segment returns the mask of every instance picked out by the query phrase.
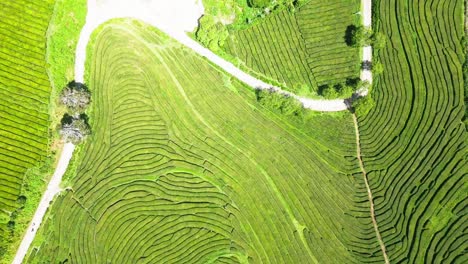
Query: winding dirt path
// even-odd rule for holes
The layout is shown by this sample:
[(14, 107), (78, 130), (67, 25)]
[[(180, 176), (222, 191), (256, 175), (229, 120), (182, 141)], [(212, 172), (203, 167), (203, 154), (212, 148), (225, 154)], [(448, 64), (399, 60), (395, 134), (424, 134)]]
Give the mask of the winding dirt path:
[(386, 248), (379, 231), (377, 220), (376, 221), (372, 192), (368, 180), (367, 173), (363, 164), (361, 151), (360, 144), (360, 137), (357, 118), (355, 114), (353, 114), (353, 120), (355, 129), (356, 139), (356, 144), (357, 156), (359, 163), (360, 168), (362, 172), (363, 177), (367, 191), (368, 195), (368, 199), (370, 204), (370, 212), (373, 225), (376, 235), (378, 241), (384, 258), (386, 264), (390, 263), (387, 253)]

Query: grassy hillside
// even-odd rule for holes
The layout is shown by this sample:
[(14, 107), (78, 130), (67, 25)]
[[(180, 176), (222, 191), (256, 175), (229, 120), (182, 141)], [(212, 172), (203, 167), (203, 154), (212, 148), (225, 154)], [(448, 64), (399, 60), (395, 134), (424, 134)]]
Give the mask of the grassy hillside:
[(55, 263), (61, 261), (81, 263), (156, 263), (243, 263), (247, 262), (298, 263), (318, 261), (322, 263), (352, 263), (357, 261), (347, 246), (356, 239), (356, 228), (360, 219), (350, 215), (354, 209), (355, 185), (359, 184), (351, 174), (360, 172), (356, 161), (352, 118), (346, 113), (334, 116), (307, 114), (300, 118), (286, 118), (256, 102), (254, 91), (225, 75), (203, 59), (160, 33), (134, 21), (108, 23), (94, 37), (90, 66), (89, 85), (93, 95), (92, 109), (89, 113), (93, 133), (82, 149), (76, 173), (70, 180), (71, 189), (56, 200), (35, 244), (29, 263)]
[(5, 256), (6, 250), (10, 255), (15, 248), (7, 248), (17, 242), (22, 230), (28, 222), (40, 196), (40, 192), (44, 184), (43, 179), (44, 169), (38, 167), (46, 167), (51, 162), (45, 159), (48, 154), (49, 135), (48, 131), (49, 123), (49, 98), (51, 90), (46, 68), (45, 56), (46, 52), (46, 33), (53, 10), (54, 0), (17, 0), (15, 1), (2, 1), (0, 11), (0, 117), (0, 263), (6, 262), (11, 255)]
[(360, 63), (359, 48), (346, 46), (345, 33), (348, 26), (360, 24), (360, 0), (339, 0), (327, 1), (311, 0), (293, 11), (287, 9), (275, 10), (243, 29), (233, 25), (228, 25), (229, 36), (225, 42), (223, 50), (231, 57), (236, 58), (241, 65), (251, 71), (256, 75), (273, 83), (278, 83), (288, 90), (305, 95), (316, 95), (317, 87), (327, 84), (336, 84), (359, 76)]
[[(466, 246), (468, 222), (466, 206), (468, 189), (466, 181), (467, 167), (466, 129), (462, 121), (464, 113), (462, 65), (464, 61), (463, 31), (463, 0), (438, 0), (427, 3), (415, 1), (383, 0), (375, 2), (376, 30), (387, 37), (387, 46), (377, 55), (385, 69), (372, 93), (377, 105), (368, 115), (359, 119), (364, 163), (368, 171), (371, 187), (374, 191), (377, 219), (391, 263), (467, 263)], [(382, 258), (375, 254), (372, 259), (363, 249), (362, 262), (382, 263)]]

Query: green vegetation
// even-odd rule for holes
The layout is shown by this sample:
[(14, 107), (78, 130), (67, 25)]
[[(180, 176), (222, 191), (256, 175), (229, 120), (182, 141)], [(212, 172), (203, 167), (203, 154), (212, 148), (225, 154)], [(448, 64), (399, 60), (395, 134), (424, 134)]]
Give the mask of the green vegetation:
[[(353, 217), (355, 188), (361, 178), (352, 175), (359, 172), (355, 151), (353, 124), (349, 112), (332, 116), (313, 113), (297, 120), (284, 117), (298, 104), (288, 107), (288, 99), (268, 99), (269, 94), (263, 94), (259, 102), (254, 91), (226, 75), (205, 60), (148, 26), (127, 20), (107, 24), (94, 34), (88, 78), (93, 97), (89, 114), (93, 133), (80, 150), (79, 159), (74, 161), (74, 174), (66, 177), (71, 188), (55, 201), (29, 257), (30, 263), (121, 263), (125, 262), (202, 263), (220, 262), (235, 263), (300, 263), (305, 260), (317, 260), (321, 263), (355, 263), (355, 254), (347, 248), (356, 238), (355, 227), (361, 219)], [(277, 111), (275, 105), (286, 111)]]
[(49, 146), (49, 107), (50, 85), (46, 71), (45, 52), (46, 33), (49, 21), (53, 11), (53, 1), (25, 0), (2, 1), (0, 12), (0, 33), (1, 37), (0, 54), (0, 165), (0, 263), (8, 263), (36, 206), (44, 185), (43, 180), (49, 170)]
[[(434, 0), (429, 4), (413, 1), (381, 0), (373, 2), (375, 10), (374, 30), (385, 37), (387, 45), (375, 55), (385, 69), (374, 83), (373, 94), (375, 105), (366, 115), (359, 118), (362, 152), (371, 187), (374, 193), (377, 222), (391, 263), (467, 263), (466, 245), (468, 225), (466, 211), (468, 187), (466, 183), (467, 169), (467, 144), (466, 128), (462, 120), (465, 111), (463, 71), (462, 66), (465, 59), (465, 48), (462, 44), (463, 34), (463, 0)], [(375, 235), (370, 232), (368, 236), (362, 237), (359, 252), (362, 263), (382, 263), (382, 257), (377, 244), (369, 245), (369, 238)], [(363, 187), (362, 205), (366, 203)], [(362, 230), (369, 230), (369, 225), (363, 225)]]
[[(360, 18), (358, 14), (360, 7), (360, 0), (340, 0), (326, 1), (313, 0), (309, 1), (281, 1), (271, 7), (263, 9), (255, 20), (248, 19), (236, 20), (241, 15), (236, 12), (237, 8), (223, 9), (219, 8), (209, 0), (204, 2), (207, 9), (208, 22), (201, 20), (196, 37), (203, 44), (252, 74), (273, 84), (278, 85), (287, 90), (309, 96), (320, 95), (318, 87), (325, 85), (334, 85), (359, 77), (360, 61), (358, 45), (347, 45), (347, 38), (355, 35), (349, 32), (349, 24), (359, 32), (365, 32), (354, 25), (360, 24)], [(220, 45), (213, 46), (209, 43), (207, 35), (213, 35), (212, 41)], [(218, 16), (232, 18), (228, 23), (223, 23), (226, 19), (217, 19)], [(223, 36), (222, 42), (217, 40), (217, 36)], [(227, 29), (229, 37), (225, 39)], [(207, 24), (211, 30), (207, 30)]]
[(85, 23), (86, 13), (86, 0), (57, 0), (55, 4), (54, 14), (51, 20), (48, 32), (48, 39), (47, 43), (48, 47), (47, 60), (52, 81), (56, 93), (59, 93), (61, 89), (67, 85), (67, 83), (74, 79), (74, 67), (75, 51), (81, 29)]
[(228, 33), (225, 27), (220, 24), (215, 22), (213, 16), (204, 16), (199, 20), (200, 26), (196, 32), (196, 38), (204, 45), (210, 49), (214, 51), (219, 51), (220, 47), (224, 46), (224, 44), (228, 36)]
[(264, 18), (273, 12), (287, 8), (292, 11), (309, 0), (225, 0), (221, 1), (217, 0), (203, 0), (203, 4), (205, 8), (205, 16), (208, 16), (217, 23), (224, 25), (229, 25), (230, 28), (240, 29), (248, 27), (252, 24)]
[(302, 85), (307, 85), (306, 92), (309, 95), (314, 89), (315, 81), (308, 65), (304, 59), (308, 57), (305, 44), (302, 40), (301, 34), (294, 15), (286, 10), (284, 10), (276, 14), (269, 16), (261, 23), (244, 30), (235, 31), (231, 33), (224, 49), (229, 55), (239, 58), (242, 65), (253, 71), (254, 75), (261, 75), (271, 82), (279, 82), (282, 87), (288, 87), (289, 91), (296, 92), (300, 89)]

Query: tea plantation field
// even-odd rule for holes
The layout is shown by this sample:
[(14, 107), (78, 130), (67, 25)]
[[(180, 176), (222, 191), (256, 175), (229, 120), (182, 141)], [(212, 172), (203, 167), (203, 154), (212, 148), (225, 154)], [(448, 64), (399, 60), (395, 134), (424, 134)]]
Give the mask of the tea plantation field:
[[(49, 98), (51, 89), (46, 69), (45, 55), (46, 51), (46, 33), (53, 10), (54, 0), (18, 0), (16, 1), (1, 1), (0, 6), (0, 164), (0, 260), (2, 260), (7, 248), (14, 238), (18, 222), (18, 208), (31, 203), (30, 197), (24, 197), (25, 185), (31, 185), (41, 181), (32, 169), (42, 165), (48, 152), (49, 135), (48, 131), (49, 123)], [(29, 178), (25, 176), (28, 171)]]
[(70, 189), (57, 199), (28, 259), (32, 263), (247, 263), (314, 263), (359, 263), (352, 250), (354, 241), (364, 236), (356, 227), (370, 223), (368, 210), (355, 216), (356, 187), (361, 185), (358, 166), (355, 155), (355, 139), (351, 114), (345, 113), (334, 116), (308, 113), (301, 119), (287, 118), (257, 103), (254, 92), (217, 69), (205, 60), (156, 30), (133, 21), (123, 20), (106, 24), (94, 36), (89, 56), (90, 62), (89, 86), (93, 94), (92, 109), (89, 113), (93, 133), (78, 155), (76, 174), (69, 179)]
[[(385, 69), (372, 93), (377, 105), (368, 115), (359, 119), (364, 160), (375, 199), (376, 213), (382, 237), (387, 249), (390, 263), (467, 263), (467, 231), (468, 227), (467, 206), (468, 189), (467, 182), (467, 143), (466, 128), (462, 122), (465, 110), (463, 93), (464, 85), (462, 69), (465, 51), (462, 40), (464, 35), (463, 0), (404, 1), (394, 0), (375, 1), (375, 29), (387, 36), (387, 46), (377, 55)], [(381, 257), (362, 250), (362, 262), (382, 263)]]
[(239, 59), (243, 65), (257, 74), (280, 84), (291, 91), (305, 94), (317, 92), (317, 87), (326, 84), (333, 84), (343, 82), (348, 78), (354, 78), (359, 76), (360, 63), (359, 48), (346, 46), (345, 33), (348, 26), (360, 24), (360, 0), (335, 0), (329, 1), (311, 0), (293, 12), (286, 9), (268, 15), (263, 19), (242, 30), (230, 29), (230, 34), (226, 42), (224, 49), (227, 53)]

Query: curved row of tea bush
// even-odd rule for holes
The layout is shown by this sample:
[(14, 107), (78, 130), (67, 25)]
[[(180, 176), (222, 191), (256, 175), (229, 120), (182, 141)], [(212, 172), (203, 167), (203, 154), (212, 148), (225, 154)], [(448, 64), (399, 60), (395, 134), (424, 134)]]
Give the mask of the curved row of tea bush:
[[(462, 121), (464, 106), (462, 65), (464, 61), (464, 48), (461, 41), (464, 35), (463, 24), (463, 0), (404, 1), (388, 0), (375, 2), (376, 19), (375, 30), (387, 37), (387, 45), (377, 56), (385, 68), (372, 93), (377, 105), (367, 116), (359, 118), (364, 162), (374, 196), (377, 221), (391, 263), (467, 263), (466, 247), (468, 222), (466, 207), (468, 187), (466, 183), (467, 169), (466, 129)], [(382, 263), (382, 258), (375, 257), (361, 260), (365, 262)]]
[[(29, 258), (29, 262), (126, 263), (197, 263), (224, 262), (231, 263), (252, 262), (290, 263), (313, 262), (313, 258), (322, 263), (358, 263), (347, 247), (355, 238), (356, 227), (362, 219), (352, 216), (356, 182), (352, 174), (360, 172), (355, 157), (355, 141), (350, 114), (336, 116), (308, 115), (296, 121), (287, 119), (256, 102), (254, 92), (214, 67), (207, 61), (146, 25), (124, 20), (107, 24), (94, 36), (90, 65), (89, 86), (93, 93), (90, 121), (93, 132), (82, 150), (76, 175), (71, 180), (71, 188), (55, 202)], [(320, 127), (324, 122), (334, 126), (329, 128)], [(339, 143), (329, 143), (336, 137)]]
[[(267, 78), (280, 83), (291, 91), (304, 93), (311, 92), (311, 88), (316, 84), (313, 73), (310, 70), (305, 59), (308, 57), (306, 51), (295, 16), (287, 10), (267, 16), (262, 22), (244, 30), (234, 31), (230, 36), (225, 48), (226, 52), (238, 58), (244, 63), (246, 67), (252, 70), (257, 74), (265, 75)], [(300, 91), (302, 86), (305, 86), (304, 91)]]
[(322, 85), (339, 83), (359, 76), (360, 62), (359, 48), (347, 46), (345, 38), (347, 27), (351, 25), (359, 25), (360, 17), (358, 13), (360, 9), (360, 1), (339, 0), (327, 1), (311, 0), (293, 12), (289, 10), (275, 11), (246, 29), (230, 28), (230, 34), (224, 48), (228, 54), (237, 58), (249, 69), (253, 70), (256, 75), (260, 75), (274, 82), (278, 82), (288, 90), (300, 94), (317, 94), (317, 88)]
[(10, 1), (1, 1), (0, 8), (0, 131), (0, 259), (4, 259), (4, 255), (14, 236), (18, 208), (24, 205), (25, 199), (20, 197), (29, 183), (25, 181), (25, 174), (31, 169), (40, 165), (47, 153), (48, 147), (49, 104), (50, 86), (46, 69), (45, 57), (46, 43), (46, 33), (49, 21), (53, 11), (53, 1), (26, 0)]

